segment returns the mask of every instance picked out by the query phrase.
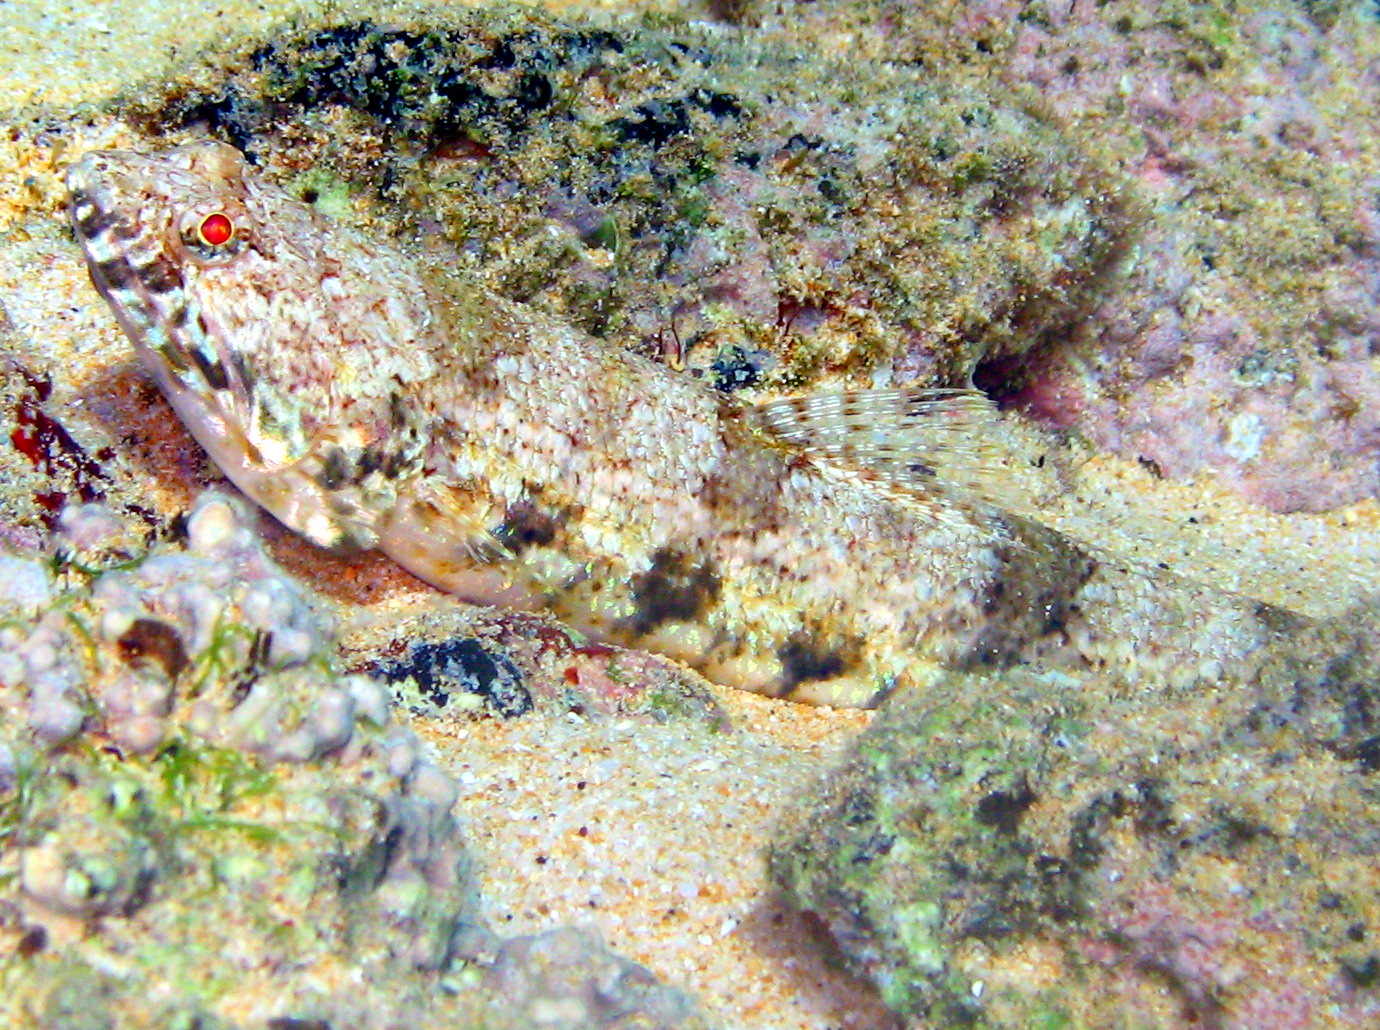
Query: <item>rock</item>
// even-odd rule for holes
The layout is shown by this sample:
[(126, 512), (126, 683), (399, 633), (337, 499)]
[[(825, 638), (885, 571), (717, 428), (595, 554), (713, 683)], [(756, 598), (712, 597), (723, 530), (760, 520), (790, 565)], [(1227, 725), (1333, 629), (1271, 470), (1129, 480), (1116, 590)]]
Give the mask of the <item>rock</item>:
[(1374, 184), (1380, 176), (1380, 98), (1369, 84), (1380, 61), (1380, 33), (1374, 5), (1257, 3), (982, 4), (944, 23), (918, 12), (911, 23), (916, 49), (966, 55), (977, 38), (986, 41), (981, 72), (1033, 93), (1075, 141), (1128, 176), (1127, 192), (1146, 206), (1125, 277), (1111, 280), (1091, 315), (1022, 370), (990, 369), (983, 381), (1055, 425), (1083, 432), (1102, 448), (1146, 461), (1175, 479), (1210, 472), (1244, 497), (1275, 511), (1329, 510), (1380, 493), (1380, 204)]
[[(0, 595), (6, 657), (0, 675), (0, 943), (10, 957), (0, 1022), (46, 1028), (164, 1026), (556, 1026), (594, 1030), (646, 1011), (656, 1027), (701, 1027), (690, 1001), (578, 933), (553, 945), (499, 942), (480, 924), (470, 859), (453, 814), (457, 784), (427, 759), (413, 733), (390, 722), (384, 685), (334, 670), (333, 640), (298, 588), (268, 559), (238, 502), (208, 493), (191, 510), (188, 539), (118, 560), (89, 538), (78, 565), (66, 551), (46, 599), (29, 592)], [(499, 1017), (548, 1005), (577, 1015), (562, 1022), (502, 1022)], [(44, 569), (30, 556), (0, 554), (0, 566)], [(276, 649), (272, 637), (293, 633), (301, 649)], [(81, 515), (91, 525), (118, 519), (90, 508)], [(561, 967), (554, 978), (538, 971), (548, 959)]]
[(335, 214), (358, 217), (341, 195), (441, 236), (500, 293), (730, 389), (756, 386), (777, 391), (818, 382), (961, 384), (980, 360), (1021, 353), (1080, 318), (1125, 242), (1131, 219), (1112, 178), (1070, 144), (1054, 125), (1002, 91), (953, 81), (921, 67), (881, 60), (857, 63), (853, 54), (691, 24), (559, 20), (533, 10), (501, 8), (344, 19), (330, 12), (288, 32), (237, 41), (208, 61), (126, 95), (121, 111), (160, 136), (194, 126), (218, 133)]
[(852, 967), (872, 979), (890, 1006), (917, 1027), (969, 1025), (1013, 1029), (1035, 1026), (1180, 1027), (1188, 1020), (1219, 1028), (1367, 1027), (1380, 1015), (1369, 929), (1380, 919), (1374, 873), (1380, 849), (1380, 819), (1372, 800), (1376, 759), (1374, 671), (1380, 634), (1373, 605), (1351, 621), (1277, 640), (1257, 681), (1227, 677), (1214, 689), (1111, 691), (1096, 679), (1079, 680), (1026, 668), (990, 675), (950, 675), (928, 694), (897, 696), (859, 741), (852, 759), (832, 778), (806, 829), (774, 850), (772, 870), (794, 905), (823, 919)]

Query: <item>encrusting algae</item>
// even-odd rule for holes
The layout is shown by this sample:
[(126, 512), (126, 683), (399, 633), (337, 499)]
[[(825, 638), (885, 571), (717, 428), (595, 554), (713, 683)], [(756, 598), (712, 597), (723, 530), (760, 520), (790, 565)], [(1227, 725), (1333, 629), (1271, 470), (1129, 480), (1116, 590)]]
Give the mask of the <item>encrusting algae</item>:
[(399, 3), (371, 3), (307, 16), (270, 34), (231, 39), (120, 97), (120, 115), (151, 137), (179, 140), (209, 132), (325, 206), (379, 205), (391, 222), (444, 238), (493, 290), (603, 339), (686, 368), (726, 390), (761, 388), (799, 393), (824, 376), (850, 386), (958, 386), (978, 361), (1021, 356), (1082, 317), (1125, 255), (1136, 209), (1112, 176), (1026, 101), (934, 73), (923, 60), (854, 61), (834, 48), (651, 15), (613, 20), (558, 18), (529, 7), (432, 8)]
[(191, 507), (182, 540), (160, 542), (135, 557), (120, 557), (129, 527), (98, 504), (66, 509), (49, 558), (0, 554), (0, 862), (0, 1024), (58, 1030), (74, 1027), (427, 1026), (527, 1029), (555, 1005), (582, 1028), (637, 1024), (668, 1030), (705, 1026), (686, 997), (574, 927), (500, 941), (482, 922), (474, 863), (454, 811), (460, 787), (425, 756), (426, 744), (394, 718), (384, 683), (335, 669), (330, 629), (267, 554), (236, 500), (208, 491)]

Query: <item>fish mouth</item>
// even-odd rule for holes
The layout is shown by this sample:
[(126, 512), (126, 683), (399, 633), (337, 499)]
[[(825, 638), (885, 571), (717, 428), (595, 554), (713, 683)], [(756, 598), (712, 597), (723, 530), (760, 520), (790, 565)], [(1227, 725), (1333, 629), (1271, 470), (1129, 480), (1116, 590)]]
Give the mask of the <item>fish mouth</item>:
[(162, 299), (177, 292), (185, 285), (179, 267), (171, 257), (157, 227), (140, 219), (141, 206), (127, 183), (137, 153), (120, 151), (92, 151), (69, 167), (65, 178), (69, 194), (68, 211), (74, 237), (81, 247), (94, 286), (110, 304), (136, 345), (154, 328), (151, 319)]
[(68, 212), (75, 236), (81, 244), (113, 238), (125, 242), (137, 238), (139, 233), (131, 218), (121, 212), (128, 209), (137, 209), (127, 182), (138, 155), (134, 151), (98, 150), (89, 152), (67, 167), (65, 181), (68, 194)]
[(111, 165), (104, 152), (91, 152), (70, 166), (66, 173), (66, 185), (69, 197), (68, 209), (74, 233), (79, 242), (101, 238), (114, 234), (124, 237), (130, 233), (131, 228), (126, 221), (115, 214), (106, 190), (101, 187), (111, 174)]
[(112, 194), (110, 183), (113, 172), (111, 163), (104, 152), (95, 152), (84, 157), (67, 169), (68, 211), (74, 237), (82, 249), (93, 283), (106, 300), (112, 303), (111, 291), (131, 289), (135, 281), (134, 270), (128, 256), (128, 244), (137, 239), (139, 234), (129, 218), (121, 214)]

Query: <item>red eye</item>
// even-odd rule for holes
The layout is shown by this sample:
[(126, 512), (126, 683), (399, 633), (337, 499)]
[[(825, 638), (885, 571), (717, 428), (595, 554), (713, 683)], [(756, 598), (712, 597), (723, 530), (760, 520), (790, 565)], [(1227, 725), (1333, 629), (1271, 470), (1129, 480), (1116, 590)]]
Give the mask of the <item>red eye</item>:
[(222, 213), (217, 212), (206, 216), (201, 222), (198, 228), (198, 236), (203, 243), (209, 246), (220, 246), (230, 241), (234, 234), (234, 226), (230, 219)]

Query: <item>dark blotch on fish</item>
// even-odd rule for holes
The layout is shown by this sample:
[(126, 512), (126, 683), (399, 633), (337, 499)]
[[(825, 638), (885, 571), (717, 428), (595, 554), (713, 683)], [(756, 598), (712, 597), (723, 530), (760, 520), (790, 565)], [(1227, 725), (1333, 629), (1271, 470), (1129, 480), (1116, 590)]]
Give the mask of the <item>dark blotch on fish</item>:
[(128, 290), (132, 282), (137, 281), (137, 277), (129, 263), (123, 256), (120, 256), (101, 261), (94, 266), (95, 272), (101, 282), (108, 288), (118, 290)]
[(1080, 610), (1076, 597), (1099, 569), (1099, 561), (1052, 531), (1038, 526), (1022, 524), (1018, 537), (1022, 544), (1005, 547), (1000, 555), (1007, 573), (991, 583), (985, 607), (983, 627), (969, 659), (973, 666), (1003, 667), (1029, 658), (1033, 642), (1038, 651), (1040, 641), (1050, 640), (1057, 644), (1066, 622)]
[(719, 596), (720, 578), (711, 563), (696, 564), (684, 553), (670, 549), (661, 549), (654, 554), (652, 567), (646, 572), (633, 577), (633, 593), (637, 611), (633, 618), (633, 629), (639, 634), (645, 634), (664, 622), (693, 620), (702, 615)]
[(177, 265), (165, 258), (159, 256), (138, 271), (138, 279), (143, 290), (155, 295), (170, 293), (181, 288), (183, 284), (183, 278)]
[(173, 330), (178, 331), (185, 329), (188, 317), (188, 310), (186, 304), (182, 302), (178, 302), (168, 309), (165, 315), (165, 321)]
[(386, 459), (383, 451), (379, 448), (370, 446), (363, 449), (358, 462), (358, 477), (362, 479), (383, 467)]
[(520, 554), (531, 546), (547, 546), (553, 541), (564, 520), (563, 516), (545, 511), (528, 500), (508, 506), (502, 523), (493, 533), (513, 554)]
[(845, 651), (822, 643), (805, 632), (794, 634), (791, 640), (777, 651), (777, 656), (782, 663), (782, 678), (781, 693), (788, 693), (803, 682), (831, 679), (845, 673), (853, 662)]
[(350, 464), (343, 451), (338, 447), (333, 447), (325, 452), (322, 458), (318, 481), (325, 489), (336, 490), (343, 486), (349, 477)]
[(16, 952), (20, 958), (28, 958), (43, 951), (47, 946), (48, 938), (46, 929), (40, 925), (34, 925), (27, 928), (16, 946)]
[(228, 377), (222, 364), (214, 358), (208, 358), (198, 347), (190, 347), (187, 352), (197, 367), (206, 383), (214, 390), (219, 391), (227, 390), (229, 384)]
[(383, 466), (383, 472), (386, 478), (395, 479), (408, 467), (409, 463), (406, 455), (399, 451), (392, 451), (386, 455)]
[(70, 202), (73, 209), (90, 205), (90, 211), (78, 218), (79, 230), (88, 238), (95, 238), (122, 227), (123, 223), (110, 211), (91, 204), (85, 194), (75, 194)]

